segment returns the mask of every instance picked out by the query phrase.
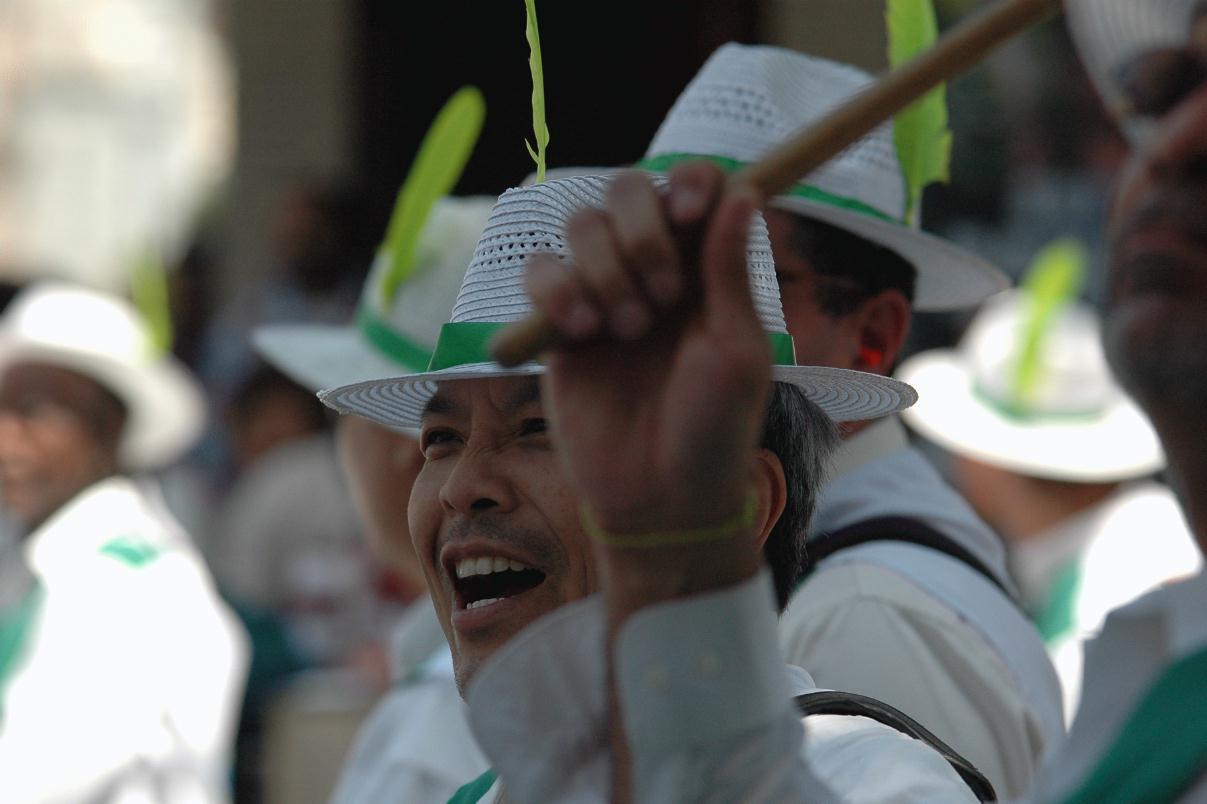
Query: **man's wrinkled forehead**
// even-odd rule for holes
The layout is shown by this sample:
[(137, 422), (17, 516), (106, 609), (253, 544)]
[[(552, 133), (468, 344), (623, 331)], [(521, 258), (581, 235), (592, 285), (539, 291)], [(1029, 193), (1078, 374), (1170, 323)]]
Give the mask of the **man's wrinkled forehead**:
[(424, 422), (434, 416), (471, 417), (476, 403), (485, 403), (504, 416), (514, 415), (534, 406), (539, 406), (541, 401), (541, 390), (539, 377), (526, 376), (482, 379), (459, 380), (440, 383), (435, 393), (425, 406), (422, 416)]

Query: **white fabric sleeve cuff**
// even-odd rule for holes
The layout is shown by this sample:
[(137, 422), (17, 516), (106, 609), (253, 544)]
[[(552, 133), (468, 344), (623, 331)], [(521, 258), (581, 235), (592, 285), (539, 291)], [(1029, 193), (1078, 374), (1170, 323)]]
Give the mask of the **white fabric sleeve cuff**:
[(765, 569), (750, 580), (721, 591), (643, 609), (628, 620), (617, 638), (615, 657), (618, 696), (629, 744), (635, 754), (679, 751), (688, 746), (726, 741), (784, 716), (791, 696), (777, 637), (773, 590), (769, 573)]

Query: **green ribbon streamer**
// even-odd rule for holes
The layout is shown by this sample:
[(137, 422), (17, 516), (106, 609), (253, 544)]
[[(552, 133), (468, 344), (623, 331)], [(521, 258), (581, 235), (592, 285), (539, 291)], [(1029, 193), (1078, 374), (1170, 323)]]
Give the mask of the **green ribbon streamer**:
[[(472, 364), (494, 362), (489, 352), (490, 342), (495, 334), (510, 324), (497, 322), (446, 323), (442, 328), (438, 341), (427, 370), (436, 371)], [(772, 350), (772, 360), (775, 365), (796, 365), (794, 346), (790, 335), (786, 333), (766, 333)]]
[(394, 330), (381, 320), (367, 306), (362, 306), (357, 315), (356, 324), (364, 337), (384, 356), (403, 367), (409, 372), (420, 372), (426, 367), (432, 356), (430, 351), (412, 340)]
[(1064, 804), (1132, 804), (1136, 802), (1175, 802), (1207, 773), (1207, 660), (1207, 650), (1200, 650), (1169, 665), (1130, 714), (1122, 730), (1080, 787), (1064, 800)]
[[(892, 223), (902, 224), (903, 222), (873, 207), (858, 200), (834, 194), (813, 186), (804, 184), (796, 184), (783, 194), (789, 196), (798, 197), (830, 206), (854, 212)], [(732, 173), (747, 166), (747, 163), (724, 157), (712, 155), (678, 153), (660, 155), (643, 159), (635, 164), (635, 168), (655, 172), (668, 172), (670, 168), (688, 161), (703, 160), (717, 165), (727, 172)]]

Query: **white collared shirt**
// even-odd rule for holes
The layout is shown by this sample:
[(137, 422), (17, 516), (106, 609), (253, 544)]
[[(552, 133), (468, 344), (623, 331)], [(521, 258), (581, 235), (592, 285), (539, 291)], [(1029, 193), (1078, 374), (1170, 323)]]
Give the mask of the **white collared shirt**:
[[(937, 752), (889, 727), (861, 717), (813, 716), (802, 726), (791, 696), (816, 689), (808, 675), (795, 668), (787, 672), (777, 645), (770, 579), (766, 571), (750, 581), (718, 592), (643, 609), (625, 623), (614, 645), (618, 700), (633, 760), (633, 801), (663, 804), (678, 802), (914, 802), (930, 804), (975, 801), (972, 791)], [(603, 600), (596, 596), (562, 608), (537, 621), (507, 643), (479, 671), (468, 692), (471, 726), (501, 779), (482, 801), (492, 801), (501, 786), (514, 804), (607, 802), (610, 773), (607, 747)]]
[(16, 670), (4, 692), (0, 737), (0, 798), (7, 804), (59, 802), (141, 802), (205, 804), (228, 800), (229, 761), (248, 661), (248, 640), (241, 626), (217, 595), (203, 563), (186, 536), (130, 479), (112, 478), (83, 491), (25, 540), (26, 556), (44, 594)]
[[(1075, 590), (1069, 602), (1069, 630), (1050, 640), (1049, 649), (1064, 689), (1066, 718), (1070, 721), (1080, 699), (1084, 644), (1098, 634), (1108, 613), (1169, 582), (1184, 579), (1199, 573), (1203, 561), (1175, 497), (1167, 487), (1151, 482), (1127, 483), (1103, 501), (1032, 538), (1019, 543), (1013, 552), (1012, 562), (1026, 606), (1034, 612), (1048, 604), (1055, 582), (1067, 571), (1075, 572)], [(1137, 543), (1138, 533), (1144, 533), (1142, 545)]]
[[(1047, 759), (1030, 800), (1044, 804), (1060, 801), (1083, 782), (1115, 739), (1127, 718), (1164, 669), (1177, 660), (1207, 646), (1207, 573), (1156, 591), (1106, 617), (1100, 636), (1086, 645), (1082, 701), (1066, 742)], [(1202, 779), (1181, 801), (1207, 802), (1207, 779)], [(1176, 721), (1168, 727), (1178, 728)]]
[[(1029, 788), (1046, 750), (1064, 735), (1060, 684), (1040, 637), (1019, 606), (975, 570), (951, 556), (920, 546), (896, 542), (873, 542), (845, 550), (825, 560), (793, 596), (780, 622), (781, 644), (788, 662), (806, 667), (820, 685), (875, 697), (906, 712), (979, 768), (1003, 796), (1019, 796)], [(845, 442), (835, 459), (835, 475), (820, 493), (810, 537), (887, 516), (913, 518), (950, 537), (1009, 585), (1003, 544), (916, 450), (909, 448), (903, 427), (894, 416), (878, 421)]]

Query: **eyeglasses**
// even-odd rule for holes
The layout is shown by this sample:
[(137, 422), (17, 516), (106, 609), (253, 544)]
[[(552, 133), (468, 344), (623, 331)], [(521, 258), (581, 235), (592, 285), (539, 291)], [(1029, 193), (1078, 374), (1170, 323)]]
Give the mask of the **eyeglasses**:
[(1122, 67), (1119, 72), (1119, 85), (1128, 103), (1127, 113), (1148, 118), (1158, 118), (1169, 112), (1200, 86), (1207, 82), (1207, 51), (1195, 46), (1188, 45), (1183, 47), (1170, 47), (1144, 52)]

